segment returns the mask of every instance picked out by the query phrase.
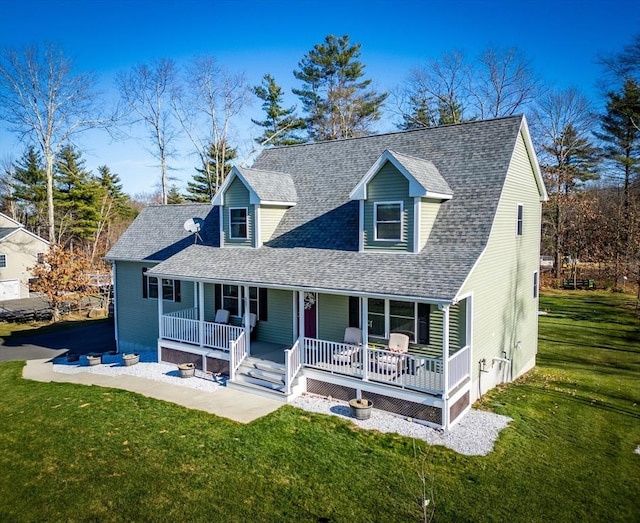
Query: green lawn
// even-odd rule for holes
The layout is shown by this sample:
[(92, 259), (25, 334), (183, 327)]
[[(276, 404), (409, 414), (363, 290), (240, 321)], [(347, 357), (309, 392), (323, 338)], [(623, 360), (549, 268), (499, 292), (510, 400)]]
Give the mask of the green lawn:
[(488, 457), (466, 457), (444, 448), (419, 444), (416, 459), (413, 439), (358, 430), (345, 420), (312, 414), (288, 406), (247, 426), (122, 391), (92, 387), (28, 382), (21, 379), (21, 363), (0, 364), (0, 521), (189, 521), (314, 522), (421, 521), (419, 472), (424, 469), (433, 482), (435, 521), (470, 522), (519, 522), (640, 521), (640, 455), (633, 453), (640, 443), (640, 325), (624, 295), (597, 292), (545, 293), (540, 304), (549, 314), (541, 317), (538, 367), (521, 380), (487, 394), (479, 406), (514, 418)]

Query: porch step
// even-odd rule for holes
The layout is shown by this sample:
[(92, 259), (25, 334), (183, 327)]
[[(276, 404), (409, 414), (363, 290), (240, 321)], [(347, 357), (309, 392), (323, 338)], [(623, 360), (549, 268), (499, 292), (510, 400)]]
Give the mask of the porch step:
[(286, 371), (285, 366), (274, 362), (259, 359), (251, 357), (247, 357), (240, 366), (236, 374), (235, 382), (244, 385), (251, 385), (252, 388), (258, 387), (273, 393), (284, 395), (285, 385), (285, 377)]

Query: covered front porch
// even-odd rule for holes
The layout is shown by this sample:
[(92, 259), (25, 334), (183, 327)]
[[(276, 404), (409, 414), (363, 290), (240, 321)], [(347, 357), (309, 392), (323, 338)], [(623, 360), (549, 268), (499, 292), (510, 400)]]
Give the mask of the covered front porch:
[[(297, 379), (309, 372), (334, 380), (342, 378), (362, 383), (383, 390), (398, 390), (427, 395), (445, 400), (470, 381), (471, 357), (469, 330), (471, 309), (470, 297), (455, 304), (431, 304), (385, 299), (269, 289), (269, 319), (259, 323), (252, 334), (247, 317), (252, 308), (250, 297), (259, 294), (248, 287), (236, 293), (245, 305), (237, 310), (245, 315), (233, 317), (234, 324), (222, 324), (210, 321), (215, 305), (229, 304), (223, 300), (217, 303), (208, 298), (205, 285), (194, 281), (194, 307), (164, 313), (159, 303), (159, 360), (166, 361), (167, 349), (188, 354), (203, 370), (225, 373), (233, 381), (242, 363), (248, 358), (267, 360), (283, 366), (283, 393), (290, 396)], [(411, 339), (408, 352), (403, 353), (387, 350), (386, 341), (390, 332), (405, 332)], [(366, 325), (362, 332), (362, 343), (346, 343), (342, 340), (346, 327)], [(229, 289), (222, 289), (222, 297), (229, 293)]]

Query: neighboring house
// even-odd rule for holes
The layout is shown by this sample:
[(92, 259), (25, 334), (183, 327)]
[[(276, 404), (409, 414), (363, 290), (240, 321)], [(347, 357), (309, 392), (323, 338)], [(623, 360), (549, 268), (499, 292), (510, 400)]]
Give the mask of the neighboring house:
[(29, 297), (29, 281), (32, 276), (30, 269), (43, 260), (43, 256), (49, 251), (49, 242), (24, 228), (22, 224), (5, 215), (0, 212), (0, 301)]
[[(116, 339), (121, 352), (155, 348), (161, 361), (176, 363), (191, 361), (206, 371), (229, 374), (228, 386), (276, 394), (287, 400), (304, 391), (346, 400), (363, 395), (379, 408), (445, 428), (451, 427), (481, 394), (501, 382), (511, 380), (534, 366), (537, 349), (539, 257), (541, 206), (546, 194), (524, 116), (264, 150), (251, 168), (234, 167), (211, 204), (146, 207), (107, 255), (115, 267)], [(391, 333), (404, 333), (409, 339), (408, 353), (386, 350)], [(343, 343), (347, 327), (362, 336), (361, 345)], [(230, 311), (229, 325), (213, 322), (219, 308)], [(186, 231), (182, 223), (191, 219), (200, 226), (198, 235)], [(258, 319), (252, 332), (250, 318)]]

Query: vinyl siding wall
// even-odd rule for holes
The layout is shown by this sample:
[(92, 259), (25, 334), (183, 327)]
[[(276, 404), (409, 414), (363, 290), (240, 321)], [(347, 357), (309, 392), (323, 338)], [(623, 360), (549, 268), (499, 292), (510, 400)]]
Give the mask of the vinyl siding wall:
[[(236, 177), (227, 190), (224, 196), (223, 221), (224, 241), (225, 244), (236, 246), (253, 246), (253, 241), (254, 235), (253, 230), (255, 222), (254, 207), (249, 202), (249, 192), (245, 185)], [(230, 238), (230, 221), (229, 210), (232, 208), (247, 208), (247, 239), (234, 239)]]
[[(515, 148), (489, 241), (484, 252), (461, 293), (473, 292), (473, 338), (472, 375), (475, 382), (472, 387), (473, 399), (498, 383), (526, 372), (535, 362), (535, 355), (537, 351), (538, 299), (533, 297), (533, 275), (539, 268), (540, 223), (541, 203), (532, 168), (525, 146), (523, 137), (519, 136)], [(523, 236), (516, 236), (517, 209), (518, 203), (524, 206)], [(503, 357), (502, 350), (512, 361), (512, 375), (506, 372), (504, 366), (493, 362), (493, 357)], [(486, 373), (476, 373), (481, 359), (486, 359)]]
[[(387, 162), (385, 164), (369, 183), (367, 187), (367, 198), (364, 203), (364, 250), (379, 250), (412, 252), (413, 248), (414, 214), (414, 199), (409, 197), (409, 182), (391, 163)], [(374, 202), (394, 202), (403, 201), (403, 209), (402, 240), (397, 242), (391, 241), (375, 241)]]
[(268, 315), (268, 321), (259, 321), (257, 325), (257, 335), (259, 340), (274, 343), (280, 343), (286, 345), (293, 345), (293, 335), (294, 308), (293, 303), (293, 292), (284, 290), (268, 289), (267, 293)]
[(436, 219), (441, 204), (440, 200), (421, 198), (420, 207), (420, 241), (419, 250), (421, 250), (426, 244), (431, 231)]
[(260, 206), (260, 240), (264, 243), (270, 240), (282, 218), (288, 209), (286, 206)]
[[(142, 267), (152, 268), (155, 264), (138, 262), (116, 262), (116, 290), (115, 303), (117, 308), (119, 349), (123, 351), (140, 350), (155, 350), (157, 346), (158, 332), (158, 304), (157, 299), (143, 298), (142, 291)], [(181, 302), (175, 302), (164, 300), (163, 305), (163, 312), (171, 312), (193, 307), (194, 300), (193, 291), (193, 285), (189, 282), (181, 282)]]
[(317, 334), (319, 339), (338, 342), (342, 342), (344, 339), (345, 330), (349, 325), (349, 296), (320, 294), (317, 302), (318, 324)]

